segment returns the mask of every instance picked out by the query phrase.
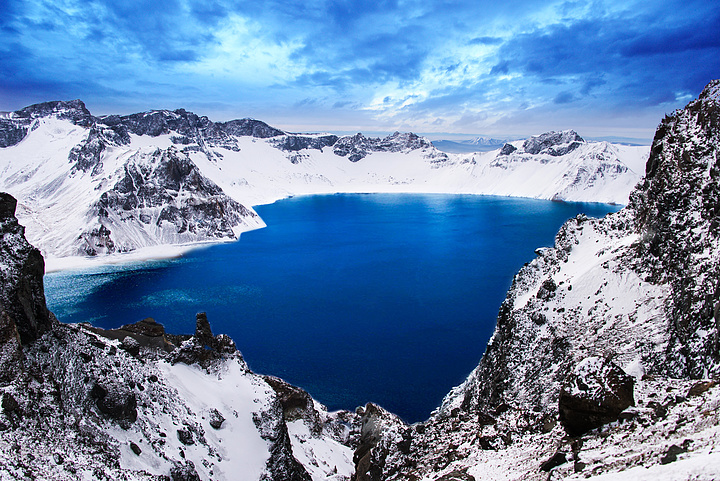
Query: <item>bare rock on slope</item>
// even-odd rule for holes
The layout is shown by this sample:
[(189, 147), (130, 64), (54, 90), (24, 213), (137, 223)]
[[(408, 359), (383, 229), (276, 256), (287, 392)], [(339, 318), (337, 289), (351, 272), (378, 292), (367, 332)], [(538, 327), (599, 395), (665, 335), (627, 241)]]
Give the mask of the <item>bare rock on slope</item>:
[(617, 420), (620, 413), (627, 408), (635, 404), (633, 394), (634, 378), (628, 375), (619, 367), (610, 361), (599, 357), (589, 357), (580, 362), (569, 375), (560, 393), (559, 404), (560, 421), (570, 435), (576, 436), (603, 425)]
[(52, 323), (50, 314), (46, 306), (43, 285), (44, 261), (40, 252), (24, 239), (24, 229), (14, 216), (17, 202), (10, 194), (0, 193), (0, 284), (4, 287), (0, 293), (0, 308), (4, 313), (2, 325), (2, 337), (12, 344), (12, 325), (14, 325), (23, 344), (31, 343), (49, 329)]

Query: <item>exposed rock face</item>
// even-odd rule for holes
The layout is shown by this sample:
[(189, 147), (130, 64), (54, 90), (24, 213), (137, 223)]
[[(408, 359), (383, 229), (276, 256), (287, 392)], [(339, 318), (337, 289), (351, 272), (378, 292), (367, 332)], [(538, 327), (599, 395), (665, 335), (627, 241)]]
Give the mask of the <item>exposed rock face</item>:
[(193, 336), (186, 339), (175, 337), (174, 340), (179, 341), (179, 348), (175, 350), (171, 353), (170, 360), (173, 364), (179, 362), (191, 365), (196, 363), (206, 368), (213, 362), (223, 357), (236, 352), (236, 347), (231, 338), (223, 334), (214, 337), (205, 313), (198, 313), (196, 317), (196, 330)]
[(559, 156), (564, 155), (578, 148), (581, 144), (585, 142), (575, 131), (570, 130), (568, 131), (557, 132), (551, 131), (531, 138), (525, 141), (523, 145), (524, 152), (532, 154), (547, 154), (553, 156)]
[[(360, 407), (356, 410), (361, 417), (362, 426), (359, 445), (355, 452), (354, 461), (356, 465), (356, 471), (353, 481), (367, 481), (384, 479), (389, 475), (393, 474), (392, 470), (388, 472), (385, 468), (389, 445), (385, 443), (391, 443), (391, 449), (396, 449), (405, 454), (409, 453), (410, 431), (401, 420), (381, 407), (369, 402), (365, 407)], [(375, 449), (380, 445), (382, 449)]]
[(638, 256), (647, 261), (640, 266), (652, 282), (668, 284), (672, 288), (671, 305), (668, 315), (670, 323), (670, 337), (665, 368), (675, 376), (703, 377), (720, 370), (720, 340), (718, 336), (720, 323), (720, 206), (720, 81), (716, 80), (708, 85), (697, 99), (689, 103), (687, 107), (664, 119), (658, 128), (653, 143), (645, 179), (631, 197), (630, 208), (636, 212), (637, 229), (643, 237), (643, 242), (637, 244)]
[(67, 119), (79, 126), (88, 127), (92, 125), (94, 119), (84, 104), (80, 99), (68, 101), (54, 101), (46, 102), (29, 106), (14, 112), (14, 117), (25, 121), (29, 121), (38, 118), (53, 115), (61, 119)]
[(284, 132), (270, 126), (264, 122), (257, 120), (245, 118), (247, 119), (233, 120), (218, 124), (227, 134), (238, 136), (250, 136), (258, 138), (269, 138), (279, 136), (284, 134)]
[(300, 419), (312, 419), (314, 415), (314, 410), (313, 406), (314, 402), (312, 398), (307, 392), (302, 389), (292, 385), (279, 378), (271, 376), (264, 376), (265, 381), (269, 384), (278, 395), (278, 399), (282, 407), (284, 418), (289, 421)]
[(102, 164), (101, 160), (102, 154), (109, 145), (115, 144), (105, 136), (102, 130), (99, 129), (97, 125), (93, 125), (89, 131), (87, 139), (73, 148), (68, 155), (69, 161), (73, 163), (75, 170), (87, 172), (91, 172), (96, 175), (102, 172)]
[(95, 400), (97, 408), (100, 412), (113, 419), (126, 429), (130, 423), (136, 421), (137, 417), (137, 400), (133, 391), (127, 387), (116, 383), (105, 385), (98, 383), (93, 386), (90, 392), (90, 396)]
[(10, 382), (17, 376), (21, 369), (22, 351), (22, 346), (16, 325), (5, 311), (0, 308), (0, 384), (4, 384)]
[(431, 149), (432, 145), (426, 138), (418, 136), (413, 133), (404, 133), (396, 132), (383, 139), (366, 137), (360, 133), (353, 136), (348, 136), (340, 137), (334, 145), (333, 150), (336, 155), (347, 157), (351, 162), (356, 162), (362, 159), (372, 152), (397, 152), (421, 149)]
[(0, 148), (8, 147), (17, 144), (24, 138), (28, 131), (28, 128), (23, 126), (17, 122), (15, 122), (5, 119), (0, 119)]
[(106, 338), (121, 341), (121, 347), (134, 355), (139, 355), (141, 348), (161, 349), (166, 352), (171, 352), (176, 348), (168, 339), (163, 326), (151, 318), (146, 318), (136, 323), (122, 326), (120, 328), (108, 330), (94, 327), (88, 327), (89, 330)]
[(273, 481), (277, 479), (285, 479), (291, 481), (311, 481), (311, 477), (307, 471), (292, 454), (292, 447), (286, 424), (283, 417), (280, 403), (275, 401), (269, 410), (254, 416), (253, 420), (262, 438), (270, 444), (270, 457), (267, 463), (266, 475), (260, 478), (264, 481)]
[(335, 135), (320, 136), (316, 137), (293, 135), (288, 135), (275, 141), (275, 145), (282, 150), (293, 152), (296, 152), (305, 149), (312, 149), (321, 150), (325, 147), (333, 146), (337, 142), (339, 137)]
[(608, 360), (597, 357), (589, 357), (580, 362), (570, 374), (566, 380), (560, 392), (559, 401), (560, 421), (570, 435), (576, 436), (603, 425), (617, 420), (621, 412), (635, 404), (633, 394), (634, 378), (628, 375), (619, 367)]
[(44, 261), (41, 254), (25, 240), (23, 228), (14, 216), (17, 202), (12, 196), (0, 192), (0, 284), (3, 288), (0, 292), (0, 311), (4, 312), (1, 331), (3, 336), (11, 345), (15, 345), (12, 325), (14, 325), (23, 345), (33, 342), (51, 327), (52, 321), (45, 303), (43, 282), (44, 270)]
[[(234, 227), (245, 222), (244, 218), (254, 218), (256, 214), (230, 198), (214, 183), (202, 175), (196, 165), (184, 154), (172, 147), (166, 150), (158, 150), (148, 156), (138, 154), (124, 165), (124, 175), (112, 188), (102, 193), (98, 202), (94, 206), (99, 225), (87, 230), (80, 236), (78, 249), (84, 255), (94, 255), (129, 251), (152, 243), (152, 237), (164, 238), (169, 243), (180, 243), (206, 239), (236, 239)], [(138, 242), (138, 235), (116, 237), (115, 231), (122, 232), (130, 228), (147, 240)]]
[(518, 150), (517, 147), (516, 147), (509, 143), (505, 143), (502, 148), (499, 154), (500, 155), (508, 155)]
[(369, 139), (360, 133), (353, 136), (345, 136), (339, 139), (334, 146), (333, 152), (337, 155), (347, 157), (351, 162), (356, 162), (367, 156), (372, 149), (374, 144), (377, 139)]
[(33, 123), (34, 120), (41, 117), (54, 116), (58, 118), (68, 120), (77, 125), (84, 127), (90, 127), (93, 123), (93, 117), (87, 109), (82, 101), (77, 100), (71, 101), (56, 101), (41, 103), (26, 107), (17, 111), (13, 112), (9, 118), (0, 119), (0, 148), (12, 146), (17, 144), (24, 139), (30, 129), (36, 127)]
[(360, 133), (350, 136), (339, 137), (335, 135), (315, 136), (289, 135), (275, 141), (275, 145), (282, 150), (294, 152), (306, 149), (315, 149), (320, 150), (326, 147), (333, 147), (333, 152), (339, 156), (346, 157), (352, 162), (357, 162), (373, 152), (398, 152), (422, 149), (432, 150), (432, 144), (426, 139), (415, 134), (396, 132), (383, 139), (377, 138), (369, 138)]

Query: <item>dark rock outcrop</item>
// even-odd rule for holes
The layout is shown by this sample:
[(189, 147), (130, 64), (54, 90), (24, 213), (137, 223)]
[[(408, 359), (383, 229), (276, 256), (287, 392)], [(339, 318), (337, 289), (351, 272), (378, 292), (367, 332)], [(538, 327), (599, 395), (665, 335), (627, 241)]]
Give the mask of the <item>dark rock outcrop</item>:
[(213, 408), (209, 413), (209, 422), (210, 426), (214, 429), (221, 429), (225, 421), (224, 417), (218, 410)]
[(173, 481), (200, 481), (201, 479), (197, 472), (193, 462), (191, 461), (186, 461), (184, 462), (177, 462), (171, 467), (170, 472), (170, 479)]
[(563, 464), (567, 462), (567, 457), (565, 453), (561, 452), (556, 452), (552, 457), (541, 464), (540, 469), (541, 471), (548, 472), (554, 468)]
[(203, 367), (207, 368), (212, 361), (219, 359), (225, 356), (232, 355), (237, 353), (236, 347), (234, 341), (228, 336), (224, 334), (213, 336), (206, 314), (203, 312), (196, 315), (196, 330), (194, 335), (186, 339), (179, 337), (175, 337), (175, 342), (179, 343), (179, 347), (170, 353), (170, 361), (174, 364), (179, 362), (190, 365), (196, 363)]
[(334, 146), (339, 137), (335, 135), (317, 136), (288, 135), (280, 139), (274, 141), (274, 145), (278, 148), (285, 151), (295, 152), (305, 149), (312, 149), (321, 150), (325, 147)]
[(400, 436), (405, 443), (396, 443), (398, 432), (408, 433), (403, 422), (394, 415), (376, 404), (369, 403), (364, 407), (357, 408), (357, 413), (361, 418), (361, 433), (358, 445), (355, 451), (353, 460), (356, 466), (356, 472), (353, 477), (353, 481), (379, 481), (387, 478), (386, 466), (388, 457), (392, 450), (399, 449), (403, 446), (408, 447), (410, 439), (405, 436)]
[(28, 131), (28, 128), (17, 122), (6, 119), (0, 119), (0, 148), (12, 146), (18, 144), (26, 135)]
[(55, 116), (60, 119), (69, 120), (78, 126), (89, 127), (94, 123), (94, 118), (81, 100), (77, 99), (69, 101), (53, 101), (36, 104), (21, 109), (14, 112), (14, 118), (23, 121), (29, 121), (42, 117)]
[(689, 103), (686, 107), (663, 119), (657, 130), (646, 167), (646, 178), (631, 195), (630, 208), (635, 212), (638, 232), (643, 235), (643, 242), (638, 244), (638, 253), (646, 262), (636, 268), (646, 271), (649, 279), (656, 283), (666, 283), (672, 287), (672, 300), (670, 318), (671, 341), (667, 349), (666, 369), (677, 377), (706, 378), (707, 373), (720, 370), (720, 274), (720, 262), (707, 262), (718, 254), (717, 247), (720, 243), (720, 79), (710, 83), (696, 100)]
[(124, 176), (110, 189), (103, 193), (93, 207), (96, 213), (99, 225), (82, 233), (78, 240), (80, 254), (91, 255), (128, 251), (142, 246), (115, 239), (112, 231), (120, 224), (132, 224), (141, 235), (151, 223), (161, 229), (148, 228), (155, 236), (159, 231), (168, 243), (190, 242), (195, 239), (236, 239), (233, 227), (257, 215), (226, 195), (218, 185), (202, 175), (197, 167), (186, 155), (172, 147), (166, 150), (158, 150), (149, 157), (129, 161), (124, 167)]
[(311, 396), (304, 390), (298, 387), (292, 385), (279, 378), (272, 376), (263, 376), (263, 378), (273, 389), (276, 393), (283, 410), (283, 415), (287, 421), (293, 421), (298, 419), (313, 420), (315, 425), (319, 425), (319, 421), (316, 418), (316, 413), (313, 407), (314, 402)]
[(518, 150), (516, 147), (511, 144), (507, 143), (505, 143), (502, 148), (499, 154), (497, 155), (508, 155)]
[(94, 175), (100, 173), (102, 169), (101, 157), (106, 148), (114, 143), (107, 139), (96, 125), (93, 125), (88, 132), (88, 136), (84, 141), (72, 148), (68, 156), (68, 160), (74, 164), (74, 169), (81, 171), (89, 171)]
[(270, 126), (264, 122), (254, 119), (244, 118), (246, 119), (233, 120), (226, 122), (222, 122), (217, 124), (223, 131), (230, 135), (241, 136), (251, 136), (257, 138), (269, 138), (279, 136), (284, 134), (284, 132), (280, 130)]
[(279, 401), (275, 401), (269, 410), (255, 414), (253, 421), (262, 438), (268, 442), (270, 447), (270, 456), (266, 463), (266, 472), (260, 480), (265, 481), (273, 481), (279, 479), (291, 481), (308, 481), (312, 479), (310, 475), (300, 462), (293, 455), (291, 442), (285, 421), (282, 413), (283, 409)]
[(0, 270), (0, 312), (5, 314), (0, 316), (0, 336), (6, 340), (6, 344), (14, 345), (13, 324), (23, 345), (34, 341), (51, 328), (52, 324), (51, 315), (47, 308), (45, 301), (43, 280), (44, 272), (44, 261), (39, 250), (30, 245), (24, 237), (24, 229), (14, 216), (17, 202), (12, 196), (0, 192), (0, 265), (6, 266)]
[(333, 152), (337, 155), (347, 157), (352, 162), (357, 162), (369, 154), (373, 149), (374, 145), (379, 139), (370, 139), (359, 133), (358, 133), (353, 136), (345, 136), (340, 138), (334, 145)]
[(90, 397), (94, 399), (97, 407), (100, 412), (116, 421), (125, 428), (129, 427), (129, 423), (135, 422), (137, 418), (137, 400), (134, 393), (128, 387), (115, 383), (111, 383), (105, 384), (95, 383), (89, 393)]
[(334, 145), (333, 150), (336, 155), (348, 157), (349, 161), (356, 162), (373, 152), (397, 152), (432, 148), (432, 144), (428, 140), (413, 133), (404, 133), (396, 132), (383, 139), (375, 138), (369, 138), (360, 133), (350, 136), (340, 137)]
[(590, 357), (581, 361), (569, 375), (560, 393), (559, 400), (560, 422), (568, 433), (573, 436), (579, 436), (592, 429), (617, 420), (622, 411), (635, 404), (633, 395), (634, 379), (609, 360), (596, 357)]
[(111, 339), (120, 340), (123, 348), (134, 351), (135, 356), (139, 353), (140, 348), (149, 348), (160, 349), (166, 352), (171, 352), (175, 347), (172, 343), (168, 341), (163, 324), (157, 323), (153, 318), (146, 318), (136, 323), (122, 326), (116, 329), (104, 329), (90, 326), (86, 326), (87, 329), (106, 338)]

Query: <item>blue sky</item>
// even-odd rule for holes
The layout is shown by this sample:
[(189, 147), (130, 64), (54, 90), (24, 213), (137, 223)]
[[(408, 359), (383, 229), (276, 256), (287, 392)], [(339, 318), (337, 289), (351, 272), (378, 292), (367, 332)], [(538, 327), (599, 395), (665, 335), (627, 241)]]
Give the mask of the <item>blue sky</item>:
[(14, 110), (29, 104), (49, 100), (83, 99), (93, 114), (129, 113), (157, 108), (185, 108), (218, 121), (253, 116), (278, 127), (298, 131), (413, 131), (439, 138), (453, 133), (501, 136), (525, 136), (549, 130), (573, 128), (586, 137), (619, 136), (650, 139), (663, 115), (687, 104), (709, 80), (720, 77), (720, 3), (715, 0), (597, 1), (505, 1), (265, 0), (171, 0), (151, 2), (130, 0), (0, 0), (0, 110)]

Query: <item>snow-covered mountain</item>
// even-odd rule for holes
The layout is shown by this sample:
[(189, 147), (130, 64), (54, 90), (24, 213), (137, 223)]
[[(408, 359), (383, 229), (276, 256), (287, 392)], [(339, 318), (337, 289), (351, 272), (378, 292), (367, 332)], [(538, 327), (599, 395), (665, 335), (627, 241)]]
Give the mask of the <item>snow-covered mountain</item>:
[[(537, 258), (520, 269), (499, 311), (496, 329), (477, 368), (463, 384), (452, 390), (427, 422), (408, 426), (380, 408), (364, 414), (364, 422), (378, 427), (365, 433), (358, 449), (357, 480), (421, 480), (538, 479), (563, 478), (708, 480), (720, 478), (720, 342), (720, 85), (715, 80), (687, 107), (664, 119), (656, 131), (645, 178), (633, 192), (629, 206), (600, 220), (579, 216), (568, 221), (557, 234), (554, 248), (537, 249)], [(582, 143), (572, 132), (541, 136), (503, 149), (503, 156), (522, 155), (537, 151), (559, 156), (581, 148)]]
[(483, 146), (494, 146), (501, 145), (507, 142), (507, 139), (499, 139), (488, 137), (482, 136), (478, 136), (463, 142), (469, 144)]
[(510, 140), (506, 139), (499, 139), (481, 136), (470, 139), (460, 140), (436, 140), (432, 142), (435, 147), (444, 152), (453, 153), (467, 153), (484, 152), (496, 150)]
[(0, 188), (19, 199), (18, 216), (27, 228), (27, 237), (50, 258), (123, 252), (156, 245), (187, 244), (236, 238), (241, 232), (265, 225), (250, 206), (269, 202), (292, 195), (343, 192), (405, 192), (489, 194), (563, 200), (626, 203), (631, 188), (640, 180), (647, 152), (643, 148), (614, 145), (604, 142), (584, 142), (575, 132), (551, 133), (510, 144), (493, 152), (458, 155), (437, 151), (428, 140), (411, 133), (396, 133), (383, 139), (355, 135), (340, 137), (330, 134), (291, 134), (257, 120), (245, 119), (217, 123), (184, 110), (147, 112), (124, 116), (92, 116), (81, 101), (40, 103), (0, 117)]

